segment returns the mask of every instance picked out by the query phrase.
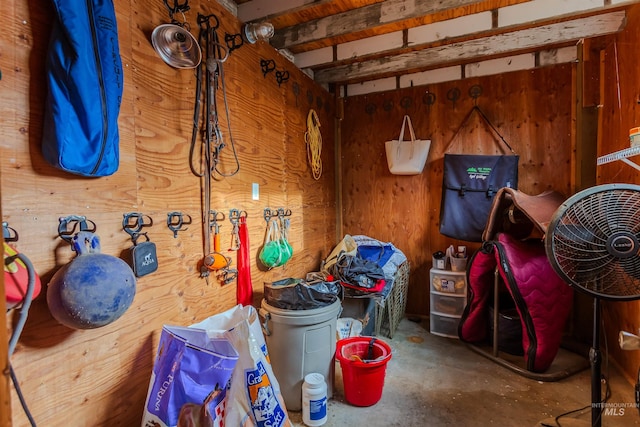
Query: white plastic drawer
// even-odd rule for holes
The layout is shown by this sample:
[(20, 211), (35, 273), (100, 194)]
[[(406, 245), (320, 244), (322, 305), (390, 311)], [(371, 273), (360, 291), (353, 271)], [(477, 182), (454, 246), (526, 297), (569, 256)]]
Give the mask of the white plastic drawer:
[(431, 282), (430, 287), (432, 291), (445, 293), (466, 294), (466, 276), (464, 272), (460, 273), (450, 272), (432, 269), (430, 273)]
[(457, 316), (461, 316), (464, 310), (466, 303), (466, 295), (451, 294), (451, 295), (440, 294), (432, 292), (430, 298), (430, 311), (439, 314), (443, 314)]
[(431, 313), (430, 318), (430, 332), (433, 334), (453, 338), (458, 338), (458, 326), (460, 321), (460, 317), (440, 315)]

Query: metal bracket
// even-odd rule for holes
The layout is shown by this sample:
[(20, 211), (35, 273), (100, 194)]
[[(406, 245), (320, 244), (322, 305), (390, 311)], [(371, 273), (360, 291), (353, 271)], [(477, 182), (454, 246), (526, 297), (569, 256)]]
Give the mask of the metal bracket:
[(96, 225), (93, 221), (89, 220), (84, 216), (74, 215), (59, 218), (58, 236), (72, 245), (72, 239), (75, 234), (80, 231), (85, 231), (93, 233), (96, 229)]
[(18, 241), (19, 237), (17, 231), (9, 226), (7, 222), (2, 222), (2, 228), (3, 238), (5, 242), (13, 242)]
[(452, 102), (452, 105), (454, 109), (455, 107), (456, 102), (460, 97), (461, 93), (459, 89), (455, 87), (449, 90), (446, 95), (448, 100)]
[[(149, 227), (153, 225), (153, 221), (151, 217), (138, 212), (131, 212), (123, 214), (123, 223), (122, 221), (123, 230), (131, 236), (133, 241), (135, 235), (136, 236), (139, 235), (143, 227)], [(145, 222), (145, 219), (148, 219), (148, 222)]]
[(173, 230), (174, 238), (177, 238), (178, 231), (183, 231), (189, 229), (183, 226), (192, 223), (192, 217), (181, 212), (176, 211), (167, 213), (167, 226), (172, 232)]
[(270, 72), (274, 71), (276, 68), (276, 64), (274, 60), (272, 59), (266, 60), (261, 58), (260, 63), (261, 68), (264, 78)]
[(272, 208), (266, 207), (268, 208), (264, 208), (263, 215), (264, 218), (267, 223), (269, 222), (271, 218), (275, 218), (277, 217), (282, 220), (285, 217), (291, 216), (292, 215), (292, 211), (290, 209), (278, 208), (275, 210), (270, 209)]
[(278, 70), (275, 74), (276, 80), (279, 86), (283, 83), (289, 80), (290, 76), (289, 71), (285, 70), (282, 71)]
[(225, 33), (225, 42), (228, 49), (229, 54), (234, 50), (235, 50), (243, 46), (244, 42), (243, 37), (242, 39), (242, 34), (240, 33), (233, 34)]

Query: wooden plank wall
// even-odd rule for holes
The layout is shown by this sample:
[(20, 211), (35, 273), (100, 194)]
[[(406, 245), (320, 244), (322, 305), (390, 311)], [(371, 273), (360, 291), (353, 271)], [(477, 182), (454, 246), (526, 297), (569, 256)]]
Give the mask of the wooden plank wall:
[[(198, 262), (204, 257), (201, 206), (201, 180), (189, 170), (189, 150), (193, 119), (195, 76), (194, 70), (177, 70), (164, 63), (153, 50), (149, 37), (156, 26), (170, 21), (162, 0), (115, 0), (125, 84), (119, 121), (121, 158), (118, 172), (107, 178), (88, 179), (61, 172), (48, 165), (40, 154), (45, 96), (44, 59), (54, 10), (48, 0), (27, 1), (7, 0), (0, 5), (7, 26), (0, 36), (0, 58), (2, 101), (0, 108), (1, 203), (4, 220), (18, 231), (20, 238), (15, 247), (31, 259), (45, 285), (58, 268), (72, 259), (74, 254), (57, 235), (58, 217), (82, 214), (96, 223), (104, 254), (118, 255), (132, 246), (129, 237), (122, 229), (123, 213), (135, 211), (152, 217), (154, 224), (147, 233), (157, 246), (160, 270), (138, 280), (135, 301), (122, 318), (102, 328), (78, 331), (61, 326), (49, 313), (44, 292), (36, 299), (12, 362), (34, 418), (40, 426), (135, 426), (140, 422), (159, 333), (163, 324), (188, 325), (236, 305), (236, 282), (223, 286), (214, 280), (208, 284), (199, 275)], [(267, 44), (262, 42), (233, 51), (224, 66), (232, 133), (240, 165), (238, 175), (213, 181), (210, 208), (227, 213), (233, 208), (248, 212), (254, 305), (260, 304), (263, 282), (304, 275), (319, 268), (319, 263), (335, 245), (334, 99)], [(294, 249), (293, 259), (284, 267), (267, 271), (255, 262), (265, 234), (264, 207), (291, 209), (290, 241)], [(304, 135), (309, 108), (315, 108), (321, 120), (323, 176), (315, 181), (308, 166)], [(220, 21), (219, 35), (240, 32), (240, 23), (217, 2), (192, 0), (185, 16), (193, 35), (198, 35), (197, 13), (217, 15)], [(167, 212), (180, 211), (191, 216), (194, 222), (176, 236), (166, 227)], [(260, 59), (274, 59), (278, 71), (289, 71), (290, 79), (279, 86), (273, 72), (263, 76)], [(231, 225), (227, 219), (221, 224), (222, 252), (230, 254), (236, 267), (235, 253), (227, 252), (231, 241)], [(28, 425), (17, 398), (12, 391), (13, 425)], [(227, 172), (234, 167), (228, 146), (221, 159)], [(259, 200), (252, 200), (252, 183), (259, 184)], [(228, 144), (225, 113), (221, 111), (221, 126)], [(13, 311), (6, 316), (9, 329), (18, 316)], [(222, 110), (222, 94), (218, 91), (218, 106)]]
[[(451, 245), (466, 244), (470, 252), (478, 248), (479, 244), (454, 240), (439, 234), (439, 222), (444, 153), (502, 153), (495, 137), (477, 114), (473, 115), (467, 125), (458, 132), (463, 121), (474, 105), (470, 90), (474, 85), (482, 89), (476, 103), (519, 156), (519, 189), (529, 194), (536, 194), (551, 189), (570, 195), (572, 145), (571, 134), (572, 65), (564, 65), (410, 88), (384, 93), (346, 98), (345, 117), (342, 123), (342, 152), (344, 233), (363, 234), (391, 242), (409, 257), (411, 268), (407, 313), (427, 316), (429, 312), (429, 272), (432, 254)], [(387, 169), (384, 141), (398, 138), (404, 114), (410, 114), (417, 138), (432, 140), (429, 156), (423, 174), (415, 176), (393, 176)], [(459, 97), (455, 102), (451, 100), (457, 89)], [(428, 105), (433, 96), (436, 103)]]
[[(637, 47), (640, 42), (640, 5), (635, 5), (628, 11), (628, 21), (625, 30), (614, 37), (608, 37), (602, 52), (602, 68), (600, 101), (602, 136), (598, 148), (598, 156), (629, 148), (629, 129), (640, 125), (640, 73), (636, 59)], [(635, 384), (640, 363), (640, 351), (622, 351), (617, 344), (617, 337), (620, 330), (638, 334), (640, 326), (640, 304), (637, 300), (630, 302), (608, 302), (604, 304), (604, 325), (612, 360), (619, 364), (631, 382)], [(620, 183), (640, 184), (640, 175), (637, 170), (621, 162), (614, 162), (599, 166), (597, 170), (597, 184)], [(629, 160), (638, 162), (639, 157), (634, 157)]]

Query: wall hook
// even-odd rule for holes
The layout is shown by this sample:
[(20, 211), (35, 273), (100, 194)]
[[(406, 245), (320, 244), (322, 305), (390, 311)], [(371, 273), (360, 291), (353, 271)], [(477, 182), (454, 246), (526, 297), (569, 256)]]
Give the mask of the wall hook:
[(369, 115), (373, 115), (376, 111), (377, 107), (376, 104), (372, 103), (368, 103), (365, 107), (365, 112)]
[(460, 97), (460, 91), (456, 86), (455, 88), (451, 88), (447, 93), (447, 99), (452, 102), (452, 105), (455, 110), (455, 106), (456, 102)]
[(5, 242), (13, 242), (18, 241), (19, 237), (17, 231), (8, 225), (8, 222), (3, 221), (2, 224), (2, 230), (3, 238)]
[(188, 215), (181, 212), (174, 211), (167, 214), (167, 226), (172, 232), (173, 230), (174, 238), (177, 238), (178, 231), (183, 231), (189, 229), (184, 226), (192, 223), (192, 218)]
[(406, 96), (401, 99), (400, 104), (404, 109), (410, 109), (413, 103), (413, 99), (411, 97), (407, 96)]
[(276, 69), (276, 65), (274, 60), (272, 59), (266, 60), (261, 58), (260, 63), (261, 69), (263, 73), (264, 78), (267, 74), (275, 70)]
[(483, 91), (482, 86), (478, 85), (472, 85), (469, 89), (468, 93), (470, 97), (474, 99), (474, 105), (477, 105), (477, 100), (481, 95)]
[(278, 70), (275, 74), (278, 85), (279, 86), (283, 83), (289, 80), (290, 76), (289, 72), (287, 70), (283, 70), (283, 71)]
[(270, 219), (273, 217), (277, 216), (277, 212), (272, 212), (270, 208), (268, 207), (263, 209), (263, 216), (266, 222), (269, 223)]
[(435, 104), (436, 100), (436, 96), (435, 93), (426, 91), (423, 97), (423, 103), (427, 105), (427, 106), (431, 106)]
[(96, 225), (93, 221), (89, 220), (84, 216), (74, 215), (59, 218), (58, 236), (67, 242), (71, 244), (73, 236), (80, 231), (85, 231), (93, 233), (96, 229)]
[(142, 227), (149, 227), (153, 225), (153, 221), (152, 218), (139, 212), (131, 212), (123, 214), (123, 223), (122, 221), (123, 230), (129, 234), (133, 240), (134, 235), (141, 234)]

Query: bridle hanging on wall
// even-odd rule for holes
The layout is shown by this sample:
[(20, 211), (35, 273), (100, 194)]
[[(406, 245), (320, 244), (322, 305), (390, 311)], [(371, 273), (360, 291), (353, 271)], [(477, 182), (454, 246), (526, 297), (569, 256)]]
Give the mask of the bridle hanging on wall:
[[(192, 172), (197, 176), (208, 174), (220, 178), (233, 176), (239, 172), (240, 166), (231, 129), (230, 118), (227, 98), (223, 64), (229, 56), (229, 50), (220, 40), (217, 31), (219, 27), (219, 20), (216, 15), (206, 15), (198, 14), (197, 21), (200, 28), (199, 41), (205, 53), (205, 59), (202, 65), (197, 69), (196, 78), (197, 78), (194, 114), (194, 126), (192, 135), (190, 159)], [(235, 167), (231, 172), (226, 172), (220, 169), (220, 155), (223, 148), (227, 146), (220, 127), (217, 100), (217, 90), (222, 89), (223, 100), (229, 140), (229, 144), (232, 149)], [(199, 130), (201, 97), (203, 76), (205, 76), (205, 91), (207, 101), (205, 115), (205, 129), (201, 153), (202, 157), (200, 171), (195, 165), (195, 146)]]
[[(239, 172), (240, 167), (231, 130), (230, 117), (226, 93), (223, 64), (229, 56), (229, 49), (221, 43), (217, 31), (219, 27), (219, 19), (214, 15), (206, 15), (198, 14), (197, 21), (200, 28), (199, 41), (205, 53), (205, 61), (197, 68), (196, 79), (196, 87), (192, 136), (190, 150), (190, 168), (195, 175), (203, 179), (203, 207), (202, 211), (203, 231), (203, 260), (210, 256), (211, 250), (210, 232), (212, 225), (210, 214), (211, 208), (211, 179), (218, 179), (235, 175)], [(222, 91), (229, 141), (236, 167), (230, 172), (223, 171), (220, 167), (220, 156), (222, 151), (226, 146), (219, 121), (217, 94), (218, 88)], [(196, 166), (196, 143), (200, 129), (201, 99), (204, 79), (206, 101), (204, 120), (205, 129), (200, 150), (200, 164)], [(203, 262), (201, 269), (201, 277), (209, 278), (209, 271)]]

